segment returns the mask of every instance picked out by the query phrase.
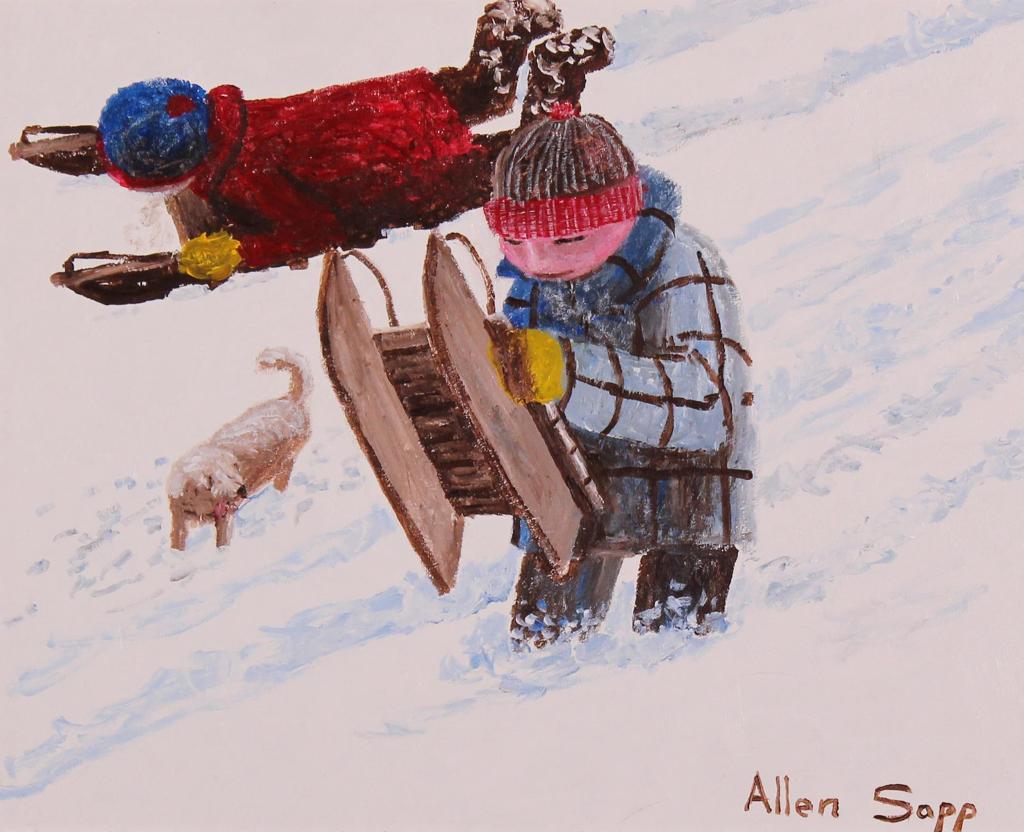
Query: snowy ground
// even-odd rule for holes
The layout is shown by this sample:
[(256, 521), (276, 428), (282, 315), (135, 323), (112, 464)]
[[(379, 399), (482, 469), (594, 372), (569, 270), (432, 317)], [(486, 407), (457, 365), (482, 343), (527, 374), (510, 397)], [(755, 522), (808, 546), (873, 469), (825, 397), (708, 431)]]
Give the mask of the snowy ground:
[[(974, 802), (979, 814), (965, 829), (1019, 830), (1022, 666), (1019, 592), (1023, 546), (1014, 520), (1024, 496), (1024, 69), (1024, 0), (703, 0), (652, 7), (565, 1), (569, 22), (611, 24), (621, 43), (616, 67), (593, 81), (586, 106), (614, 120), (642, 159), (682, 183), (686, 219), (718, 240), (744, 296), (759, 418), (758, 549), (740, 559), (726, 626), (703, 640), (630, 633), (633, 570), (625, 570), (605, 632), (587, 643), (520, 657), (506, 647), (507, 613), (517, 563), (500, 518), (472, 522), (456, 591), (439, 599), (407, 546), (318, 369), (313, 433), (288, 492), (262, 491), (243, 507), (232, 547), (218, 552), (209, 530), (194, 533), (184, 553), (170, 551), (163, 482), (170, 460), (253, 402), (281, 393), (285, 381), (254, 372), (260, 348), (283, 343), (318, 361), (314, 306), (319, 267), (238, 279), (209, 297), (190, 294), (132, 309), (106, 309), (49, 286), (46, 278), (72, 250), (168, 250), (175, 240), (158, 202), (103, 181), (66, 180), (22, 164), (0, 164), (7, 299), (1, 314), (4, 541), (0, 583), (0, 828), (661, 829), (776, 829), (777, 817), (742, 810), (755, 773), (791, 776), (794, 797), (841, 797), (841, 818), (807, 823), (850, 830), (876, 827), (875, 785), (909, 783), (915, 803)], [(443, 32), (432, 4), (5, 3), (3, 134), (14, 140), (24, 123), (89, 123), (117, 85), (158, 74), (237, 85), (260, 98), (406, 68), (461, 61), (478, 5), (445, 2)], [(371, 253), (397, 287), (400, 318), (418, 321), (423, 232), (399, 232)], [(494, 250), (477, 211), (454, 226)]]

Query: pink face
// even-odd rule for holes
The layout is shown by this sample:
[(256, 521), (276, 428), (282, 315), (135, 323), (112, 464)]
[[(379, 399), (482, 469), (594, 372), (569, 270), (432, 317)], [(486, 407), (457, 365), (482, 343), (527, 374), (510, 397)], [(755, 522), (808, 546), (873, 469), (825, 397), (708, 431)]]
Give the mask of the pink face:
[(574, 280), (588, 276), (599, 268), (624, 243), (635, 223), (635, 217), (625, 220), (604, 225), (590, 231), (569, 237), (524, 239), (500, 238), (500, 248), (510, 262), (528, 276), (542, 280)]

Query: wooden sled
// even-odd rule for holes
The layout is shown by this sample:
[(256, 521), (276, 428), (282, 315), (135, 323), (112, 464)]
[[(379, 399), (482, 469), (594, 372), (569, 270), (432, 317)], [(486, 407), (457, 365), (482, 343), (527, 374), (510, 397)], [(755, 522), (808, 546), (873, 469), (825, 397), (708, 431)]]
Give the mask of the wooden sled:
[[(142, 303), (163, 298), (176, 288), (189, 285), (204, 285), (213, 289), (225, 282), (199, 280), (180, 271), (176, 254), (169, 252), (141, 255), (116, 254), (106, 251), (74, 253), (64, 262), (62, 271), (51, 275), (51, 283), (71, 290), (80, 295), (107, 305), (120, 305)], [(174, 223), (181, 243), (201, 234), (218, 230), (222, 225), (203, 200), (186, 188), (166, 197), (165, 204)], [(77, 269), (76, 262), (80, 260), (103, 261), (99, 265)]]
[[(51, 284), (62, 286), (92, 300), (109, 305), (135, 304), (165, 297), (174, 289), (186, 285), (216, 285), (206, 281), (199, 281), (179, 271), (176, 256), (169, 252), (144, 255), (115, 254), (107, 251), (74, 253), (66, 260), (62, 271), (51, 275)], [(75, 267), (79, 260), (105, 261), (98, 265), (82, 269)]]
[[(51, 274), (51, 282), (97, 302), (110, 305), (136, 304), (163, 298), (176, 288), (188, 285), (205, 285), (215, 288), (220, 283), (198, 280), (178, 270), (177, 256), (169, 252), (140, 255), (113, 254), (107, 251), (74, 253), (66, 259), (62, 271)], [(98, 129), (91, 125), (46, 127), (34, 125), (25, 128), (20, 137), (9, 149), (10, 158), (71, 175), (99, 175), (107, 172), (97, 151)], [(225, 226), (205, 201), (185, 188), (166, 196), (165, 203), (182, 243), (200, 234), (219, 230)], [(75, 267), (78, 260), (105, 261), (85, 269)]]
[(30, 125), (23, 130), (19, 140), (9, 147), (9, 154), (13, 160), (25, 160), (31, 164), (69, 175), (98, 175), (106, 172), (96, 148), (99, 136), (97, 127), (89, 125), (44, 127), (39, 125)]
[[(428, 323), (399, 327), (382, 274), (359, 252), (326, 255), (317, 310), (326, 369), (355, 434), (401, 524), (440, 593), (453, 588), (461, 555), (464, 517), (482, 514), (516, 515), (525, 523), (552, 565), (554, 575), (564, 575), (573, 557), (582, 553), (593, 530), (593, 519), (603, 502), (557, 406), (517, 406), (503, 390), (488, 356), (491, 333), (509, 324), (495, 313), (489, 276), (475, 251), (469, 246), (488, 286), (488, 316), (480, 309), (445, 239), (435, 232), (429, 237), (423, 280)], [(345, 260), (355, 257), (372, 270), (385, 293), (390, 327), (373, 330)], [(448, 235), (468, 244), (462, 235)]]

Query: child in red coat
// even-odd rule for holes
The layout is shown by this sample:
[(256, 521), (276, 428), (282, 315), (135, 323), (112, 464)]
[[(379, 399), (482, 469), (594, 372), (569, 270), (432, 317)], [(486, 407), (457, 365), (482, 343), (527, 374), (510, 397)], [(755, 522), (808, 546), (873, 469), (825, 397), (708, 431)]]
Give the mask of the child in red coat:
[[(279, 99), (246, 100), (237, 87), (225, 85), (207, 91), (187, 82), (162, 78), (121, 88), (105, 105), (97, 130), (84, 136), (73, 169), (37, 145), (30, 162), (75, 173), (105, 172), (124, 186), (135, 189), (181, 189), (170, 202), (184, 240), (180, 254), (142, 272), (132, 266), (120, 281), (104, 272), (104, 280), (90, 282), (68, 268), (54, 280), (102, 302), (125, 303), (161, 297), (179, 285), (199, 281), (221, 282), (235, 272), (287, 265), (298, 267), (327, 249), (372, 246), (388, 228), (407, 226), (431, 227), (487, 201), (494, 159), (510, 134), (478, 135), (469, 127), (509, 111), (515, 100), (516, 75), (531, 42), (558, 30), (562, 17), (550, 0), (500, 0), (488, 6), (479, 21), (470, 60), (462, 67), (430, 72), (423, 69), (321, 89)], [(550, 38), (535, 53), (523, 119), (533, 118), (557, 99), (579, 99), (586, 73), (605, 66), (611, 59), (612, 41), (606, 30), (593, 27)], [(550, 57), (570, 51), (566, 72), (551, 72)]]

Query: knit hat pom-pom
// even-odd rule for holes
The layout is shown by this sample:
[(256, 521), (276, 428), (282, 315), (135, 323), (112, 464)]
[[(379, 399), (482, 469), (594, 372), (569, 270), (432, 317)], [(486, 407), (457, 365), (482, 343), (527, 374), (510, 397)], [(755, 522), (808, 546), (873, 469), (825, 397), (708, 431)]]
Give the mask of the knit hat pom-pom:
[(556, 121), (561, 121), (576, 117), (580, 115), (580, 110), (579, 105), (569, 101), (558, 101), (553, 104), (548, 113), (549, 118)]

